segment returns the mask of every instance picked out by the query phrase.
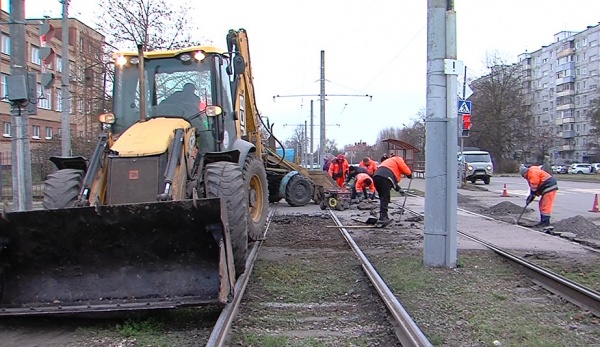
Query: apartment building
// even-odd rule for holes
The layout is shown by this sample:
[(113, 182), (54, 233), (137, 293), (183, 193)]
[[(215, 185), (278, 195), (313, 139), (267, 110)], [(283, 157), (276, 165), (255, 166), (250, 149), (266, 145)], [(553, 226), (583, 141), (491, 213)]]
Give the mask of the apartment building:
[[(72, 137), (81, 137), (92, 140), (98, 132), (97, 115), (102, 112), (105, 96), (103, 85), (103, 35), (76, 19), (68, 18), (69, 40), (69, 88), (70, 120)], [(38, 93), (37, 114), (29, 116), (29, 127), (27, 131), (32, 147), (46, 143), (61, 134), (62, 93), (61, 88), (62, 63), (61, 50), (62, 24), (60, 19), (48, 19), (55, 29), (54, 37), (48, 44), (56, 53), (54, 59), (45, 66), (47, 72), (52, 72), (55, 76), (55, 84), (51, 87), (45, 90), (40, 83), (40, 74), (42, 70), (42, 62), (40, 58), (40, 48), (39, 25), (43, 19), (27, 19), (26, 33), (27, 65), (28, 71), (37, 74), (37, 89)], [(7, 79), (10, 74), (10, 29), (8, 24), (9, 14), (0, 8), (0, 35), (0, 113), (0, 124), (2, 124), (2, 135), (0, 139), (0, 153), (11, 153), (11, 129), (10, 104), (6, 98), (7, 92)]]
[(564, 31), (554, 34), (554, 41), (536, 51), (519, 55), (519, 62), (523, 75), (523, 89), (529, 114), (536, 126), (551, 130), (554, 138), (550, 156), (555, 164), (564, 164), (578, 162), (589, 162), (591, 154), (588, 145), (591, 138), (589, 116), (592, 100), (599, 96), (600, 73), (600, 22), (594, 26), (588, 26), (586, 30), (580, 32)]

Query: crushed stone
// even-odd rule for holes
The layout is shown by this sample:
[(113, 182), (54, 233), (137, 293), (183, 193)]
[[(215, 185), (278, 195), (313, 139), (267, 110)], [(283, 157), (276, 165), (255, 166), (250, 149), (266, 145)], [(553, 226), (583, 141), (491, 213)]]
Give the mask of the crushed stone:
[(469, 197), (470, 196), (463, 195), (459, 193), (457, 195), (457, 202), (460, 203), (467, 203), (473, 201), (473, 198)]
[(578, 238), (589, 239), (600, 239), (600, 227), (597, 226), (592, 222), (588, 220), (584, 217), (580, 215), (576, 215), (578, 216), (570, 217), (551, 224), (554, 228), (554, 232), (570, 233), (574, 233)]
[(481, 212), (493, 215), (499, 215), (520, 214), (523, 210), (523, 206), (520, 206), (508, 201), (504, 201), (488, 208), (483, 209)]

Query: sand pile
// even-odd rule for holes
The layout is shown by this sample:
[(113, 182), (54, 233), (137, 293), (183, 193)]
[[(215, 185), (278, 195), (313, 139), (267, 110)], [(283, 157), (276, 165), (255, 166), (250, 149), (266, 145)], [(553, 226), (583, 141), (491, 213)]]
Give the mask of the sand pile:
[(503, 202), (482, 210), (483, 213), (494, 215), (499, 215), (520, 214), (523, 210), (523, 206), (520, 206), (508, 201), (503, 201)]
[(570, 232), (576, 234), (577, 238), (586, 239), (600, 239), (600, 227), (597, 226), (592, 222), (588, 220), (584, 217), (580, 215), (576, 215), (578, 216), (571, 217), (552, 224), (554, 231), (559, 232)]

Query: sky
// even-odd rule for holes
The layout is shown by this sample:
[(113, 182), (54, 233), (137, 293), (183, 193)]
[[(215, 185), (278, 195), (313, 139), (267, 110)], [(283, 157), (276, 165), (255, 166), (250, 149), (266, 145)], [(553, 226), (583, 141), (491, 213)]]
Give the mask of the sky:
[[(297, 126), (307, 122), (310, 142), (310, 100), (314, 100), (314, 149), (319, 145), (320, 108), (318, 95), (320, 91), (320, 51), (325, 51), (326, 94), (342, 94), (350, 96), (331, 96), (326, 99), (326, 138), (334, 140), (339, 147), (361, 141), (374, 145), (380, 130), (391, 127), (400, 128), (411, 123), (426, 106), (427, 1), (369, 0), (307, 0), (299, 1), (277, 0), (221, 0), (216, 1), (193, 1), (192, 15), (197, 18), (198, 38), (209, 38), (217, 46), (225, 47), (225, 37), (229, 29), (245, 28), (248, 33), (257, 104), (260, 114), (274, 124), (274, 135), (283, 141), (289, 138)], [(549, 0), (454, 0), (457, 19), (457, 55), (467, 68), (467, 79), (474, 79), (486, 73), (486, 57), (498, 55), (508, 63), (518, 62), (518, 54), (535, 51), (552, 42), (554, 34), (565, 30), (578, 32), (600, 22), (600, 0), (574, 0), (569, 2)], [(96, 13), (102, 10), (94, 0), (71, 0), (69, 15), (95, 28)], [(59, 0), (26, 0), (26, 17), (61, 16), (61, 5)], [(7, 9), (8, 0), (1, 0), (2, 8)], [(187, 0), (169, 0), (174, 3)], [(473, 114), (472, 122), (478, 121)]]

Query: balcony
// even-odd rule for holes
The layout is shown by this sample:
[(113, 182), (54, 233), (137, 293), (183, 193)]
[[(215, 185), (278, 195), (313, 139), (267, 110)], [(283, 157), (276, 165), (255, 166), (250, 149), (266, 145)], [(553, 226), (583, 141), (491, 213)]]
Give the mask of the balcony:
[(562, 125), (563, 123), (563, 119), (561, 118), (556, 118), (555, 121), (555, 125)]
[(556, 111), (562, 111), (572, 109), (574, 109), (575, 105), (572, 103), (568, 103), (570, 104), (564, 104), (556, 107)]
[(560, 65), (556, 68), (556, 72), (558, 72), (566, 70), (573, 70), (575, 66), (575, 62), (567, 62)]
[(575, 146), (573, 145), (563, 145), (561, 149), (563, 151), (573, 151), (575, 148)]
[(567, 124), (576, 122), (575, 121), (575, 118), (572, 116), (568, 117), (564, 117), (562, 118), (563, 120), (563, 124)]
[(564, 77), (556, 79), (555, 84), (558, 85), (566, 83), (573, 83), (575, 79), (575, 77), (573, 76), (568, 76)]
[(558, 97), (571, 95), (575, 95), (575, 91), (573, 90), (565, 90), (561, 92), (558, 92), (556, 95), (556, 97)]
[(573, 130), (562, 131), (562, 138), (565, 139), (574, 138), (575, 136), (575, 131)]
[(556, 59), (560, 59), (562, 57), (574, 54), (575, 53), (575, 49), (573, 48), (570, 48), (557, 52), (556, 57)]

